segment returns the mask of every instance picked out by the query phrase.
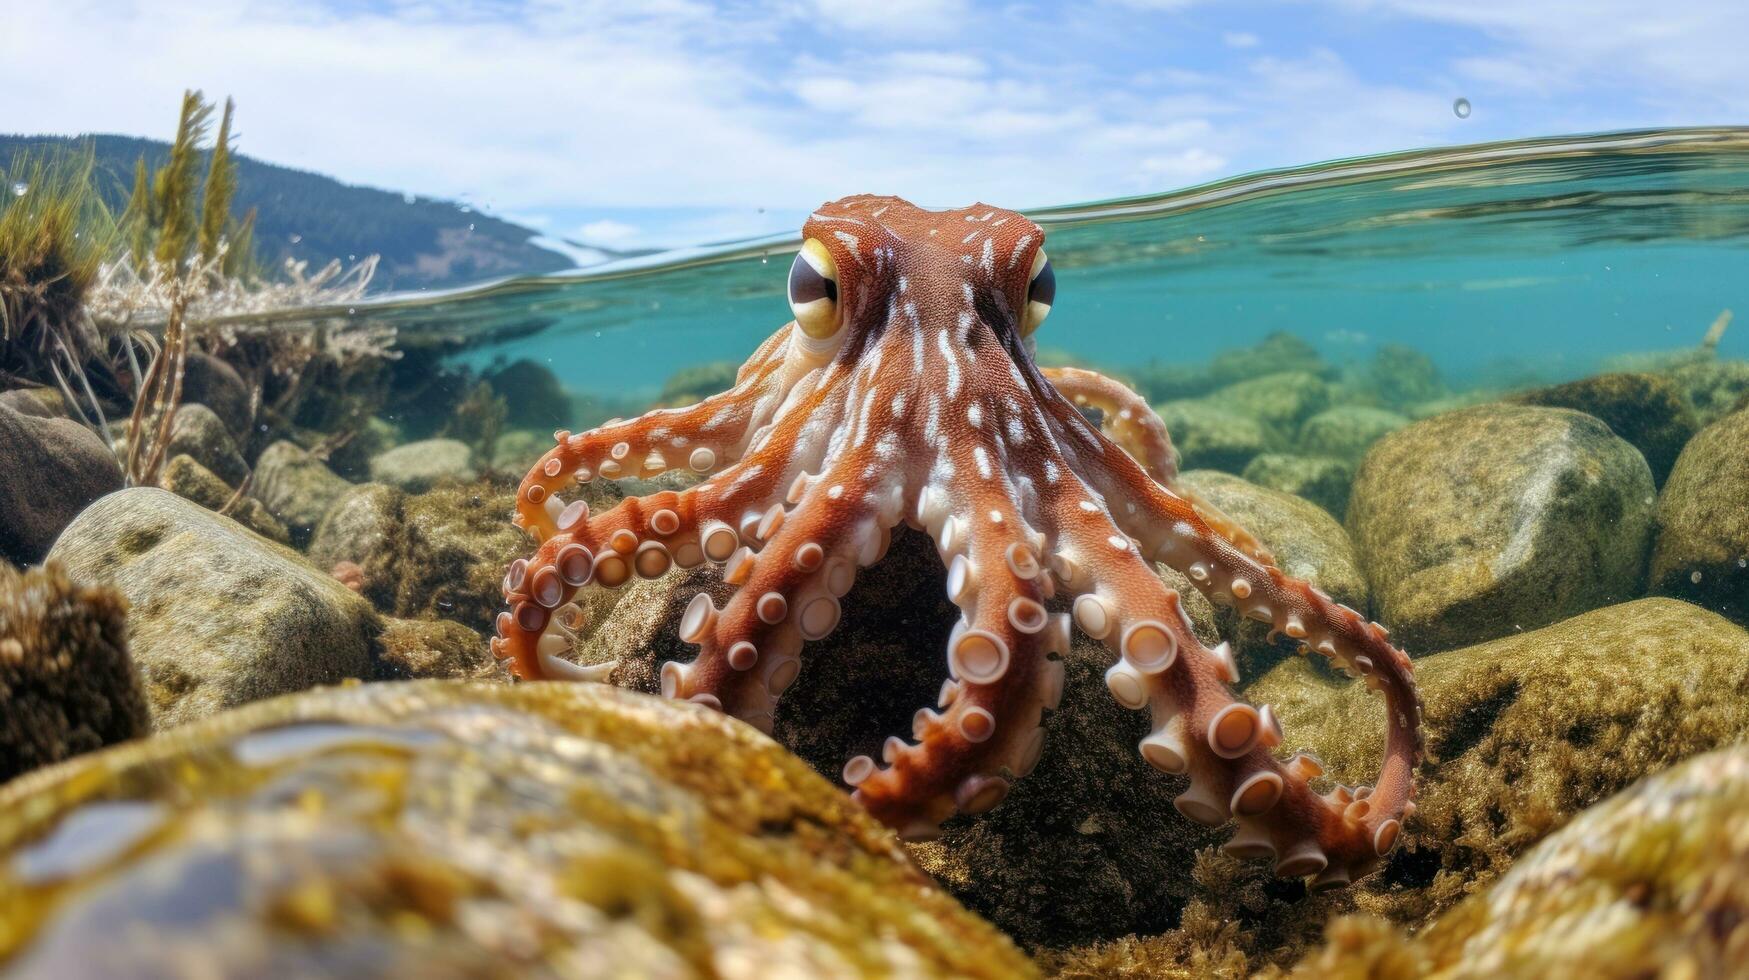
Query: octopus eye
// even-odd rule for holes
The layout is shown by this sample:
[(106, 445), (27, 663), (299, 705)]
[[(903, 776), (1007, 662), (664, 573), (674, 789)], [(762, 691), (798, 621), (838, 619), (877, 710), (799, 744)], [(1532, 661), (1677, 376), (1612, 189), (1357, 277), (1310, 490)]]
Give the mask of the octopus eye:
[(1034, 256), (1023, 326), (1022, 335), (1030, 335), (1041, 325), (1050, 312), (1055, 292), (1055, 278), (1052, 266), (1042, 248)]
[(788, 298), (798, 326), (809, 336), (816, 339), (825, 339), (837, 331), (839, 324), (837, 305), (838, 295), (836, 265), (828, 250), (818, 241), (810, 238), (804, 242), (790, 271), (788, 282)]

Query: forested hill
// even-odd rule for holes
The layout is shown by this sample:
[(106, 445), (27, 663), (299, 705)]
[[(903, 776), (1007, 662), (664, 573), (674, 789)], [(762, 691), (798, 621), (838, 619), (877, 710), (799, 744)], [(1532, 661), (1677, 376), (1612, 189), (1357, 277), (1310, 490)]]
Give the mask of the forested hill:
[[(382, 256), (372, 291), (449, 287), (512, 274), (549, 272), (574, 267), (573, 258), (531, 242), (538, 232), (449, 202), (341, 183), (335, 179), (236, 155), (238, 187), (233, 210), (239, 218), (251, 208), (258, 208), (255, 240), (258, 256), (269, 270), (279, 270), (286, 258), (308, 260), (312, 272), (334, 257), (346, 261), (374, 253)], [(131, 189), (136, 159), (143, 153), (150, 168), (164, 164), (170, 147), (166, 142), (115, 135), (64, 137), (0, 135), (0, 168), (21, 149), (52, 147), (78, 151), (90, 144), (98, 173), (96, 180), (106, 203), (119, 214)]]

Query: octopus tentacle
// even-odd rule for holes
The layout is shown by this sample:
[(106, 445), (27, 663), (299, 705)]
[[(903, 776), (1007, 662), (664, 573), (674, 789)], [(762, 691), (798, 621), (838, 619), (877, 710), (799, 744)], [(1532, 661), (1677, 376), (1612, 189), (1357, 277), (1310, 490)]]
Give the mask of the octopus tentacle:
[[(1316, 794), (1307, 783), (1322, 772), (1314, 757), (1300, 755), (1281, 766), (1268, 753), (1268, 744), (1281, 737), (1272, 713), (1232, 702), (1224, 685), (1239, 680), (1228, 649), (1204, 650), (1187, 628), (1178, 632), (1179, 660), (1158, 672), (1160, 681), (1133, 663), (1107, 675), (1115, 696), (1132, 707), (1151, 706), (1157, 717), (1150, 762), (1181, 763), (1194, 779), (1191, 798), (1180, 797), (1180, 809), (1219, 824), (1232, 812), (1240, 817), (1240, 830), (1227, 848), (1241, 857), (1276, 856), (1279, 874), (1317, 874), (1314, 886), (1339, 886), (1372, 870), (1394, 842), (1403, 819), (1413, 813), (1412, 769), (1422, 759), (1421, 707), (1408, 657), (1390, 644), (1384, 628), (1246, 551), (1212, 525), (1199, 505), (1150, 479), (1133, 460), (1113, 447), (1097, 465), (1081, 469), (1111, 502), (1110, 521), (1134, 542), (1139, 552), (1179, 570), (1213, 601), (1231, 606), (1329, 658), (1385, 695), (1388, 717), (1386, 746), (1377, 785)], [(1155, 578), (1142, 565), (1099, 575), (1099, 589), (1120, 596)], [(1077, 600), (1077, 621), (1090, 632), (1112, 614), (1103, 595)], [(1071, 423), (1063, 413), (1074, 411), (1059, 401), (1058, 421)], [(1251, 804), (1241, 810), (1241, 796), (1248, 794)], [(1160, 718), (1181, 719), (1161, 728)], [(1234, 742), (1222, 745), (1223, 728)]]
[[(883, 767), (868, 756), (856, 756), (845, 766), (844, 779), (856, 788), (855, 798), (909, 840), (936, 837), (940, 822), (956, 812), (982, 813), (1003, 801), (1014, 779), (1026, 776), (1038, 762), (1043, 746), (1042, 712), (1058, 707), (1063, 686), (1063, 664), (1052, 656), (1068, 652), (1069, 617), (1047, 613), (1044, 603), (1053, 591), (1037, 552), (1043, 536), (1027, 532), (1017, 502), (1011, 499), (983, 500), (975, 513), (969, 500), (955, 513), (938, 490), (922, 490), (912, 518), (930, 532), (948, 568), (948, 597), (964, 612), (948, 641), (949, 676), (936, 707), (919, 709), (913, 720), (912, 742), (890, 737), (883, 751)], [(997, 527), (996, 534), (973, 528), (978, 523)]]
[(1158, 482), (1170, 484), (1177, 474), (1178, 455), (1164, 423), (1142, 397), (1120, 382), (1096, 371), (1070, 367), (1040, 368), (1041, 372), (1062, 395), (1077, 406), (1099, 409), (1101, 416), (1101, 432), (1125, 450)]
[[(852, 587), (856, 565), (870, 565), (883, 556), (892, 528), (900, 519), (897, 493), (882, 494), (852, 486), (850, 499), (845, 499), (844, 465), (815, 478), (803, 478), (804, 489), (792, 510), (774, 510), (751, 537), (761, 550), (740, 549), (725, 564), (724, 578), (738, 589), (721, 611), (704, 592), (694, 597), (680, 623), (680, 638), (701, 648), (690, 665), (670, 661), (662, 667), (662, 693), (711, 704), (769, 732), (777, 700), (796, 678), (800, 668), (799, 651), (803, 641), (824, 638), (839, 624), (840, 600)], [(837, 509), (823, 506), (828, 500), (842, 501)]]
[(684, 408), (656, 410), (634, 419), (611, 422), (584, 433), (555, 432), (557, 444), (533, 466), (519, 487), (514, 522), (544, 542), (559, 531), (559, 519), (568, 505), (559, 494), (574, 482), (587, 482), (596, 478), (649, 477), (684, 467), (701, 474), (714, 474), (738, 460), (753, 431), (777, 409), (783, 373), (786, 330), (777, 332), (743, 365), (734, 388)]

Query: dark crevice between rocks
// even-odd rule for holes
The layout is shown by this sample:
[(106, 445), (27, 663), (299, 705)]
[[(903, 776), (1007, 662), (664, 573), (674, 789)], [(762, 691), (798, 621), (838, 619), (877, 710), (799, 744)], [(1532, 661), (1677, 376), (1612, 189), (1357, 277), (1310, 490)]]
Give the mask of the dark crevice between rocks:
[(1434, 760), (1457, 758), (1476, 746), (1491, 732), (1499, 715), (1517, 700), (1520, 690), (1519, 682), (1513, 678), (1491, 695), (1467, 706), (1446, 726), (1445, 733), (1435, 740), (1431, 748)]

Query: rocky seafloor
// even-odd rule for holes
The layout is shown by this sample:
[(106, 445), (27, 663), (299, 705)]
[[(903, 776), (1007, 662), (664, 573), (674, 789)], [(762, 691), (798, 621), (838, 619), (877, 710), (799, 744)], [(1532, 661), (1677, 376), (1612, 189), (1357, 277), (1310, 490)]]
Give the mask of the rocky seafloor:
[[(326, 393), (272, 419), (250, 417), (250, 386), (220, 357), (197, 355), (157, 485), (126, 487), (112, 447), (45, 389), (0, 392), (0, 780), (0, 969), (17, 975), (514, 974), (677, 976), (1549, 976), (1723, 976), (1749, 962), (1749, 363), (1693, 352), (1618, 358), (1604, 373), (1556, 385), (1457, 390), (1407, 347), (1338, 368), (1289, 335), (1195, 364), (1113, 370), (1149, 397), (1175, 437), (1186, 485), (1254, 532), (1284, 567), (1387, 626), (1415, 659), (1431, 756), (1418, 773), (1418, 812), (1382, 870), (1343, 891), (1319, 894), (1217, 850), (1227, 833), (1186, 822), (1170, 803), (1184, 787), (1137, 756), (1147, 723), (1104, 689), (1105, 649), (1077, 637), (1038, 767), (990, 814), (950, 821), (940, 841), (902, 846), (836, 788), (844, 759), (877, 747), (938, 693), (953, 610), (930, 542), (901, 531), (884, 561), (861, 575), (836, 632), (811, 646), (769, 738), (701, 708), (653, 698), (662, 661), (691, 656), (674, 623), (696, 591), (723, 588), (702, 568), (587, 593), (574, 658), (612, 666), (613, 685), (512, 684), (485, 650), (505, 565), (531, 546), (508, 521), (516, 482), (559, 427), (579, 428), (604, 411), (528, 361), (430, 380), (394, 363), (332, 371)], [(1275, 706), (1293, 747), (1316, 751), (1334, 781), (1362, 781), (1379, 756), (1384, 708), (1376, 698), (1182, 589), (1199, 632), (1234, 643), (1246, 699)], [(678, 375), (658, 400), (681, 403), (725, 386), (733, 367), (704, 366)], [(596, 510), (650, 486), (595, 484), (587, 491)]]

